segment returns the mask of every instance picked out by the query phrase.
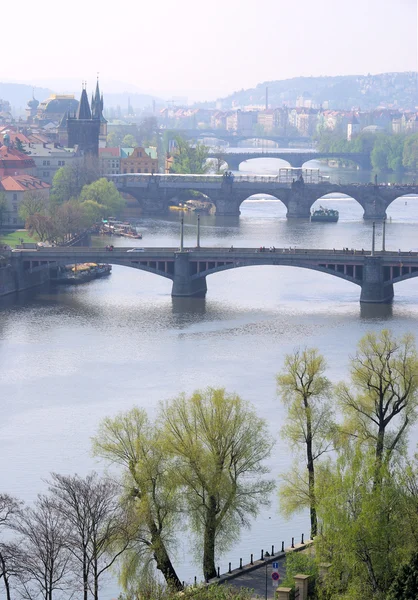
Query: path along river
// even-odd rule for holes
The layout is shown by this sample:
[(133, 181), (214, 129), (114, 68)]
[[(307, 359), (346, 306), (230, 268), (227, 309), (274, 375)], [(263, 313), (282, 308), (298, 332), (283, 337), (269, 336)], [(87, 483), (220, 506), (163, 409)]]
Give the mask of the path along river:
[[(278, 437), (285, 415), (276, 393), (275, 376), (282, 366), (284, 355), (299, 346), (316, 346), (327, 358), (330, 378), (336, 382), (346, 376), (348, 360), (362, 334), (388, 326), (397, 334), (418, 332), (418, 278), (396, 285), (394, 306), (359, 306), (359, 287), (322, 273), (287, 267), (250, 267), (209, 276), (207, 300), (171, 299), (169, 281), (144, 272), (115, 266), (111, 277), (74, 288), (59, 288), (2, 300), (0, 307), (0, 394), (1, 402), (0, 443), (2, 458), (1, 490), (30, 502), (46, 488), (45, 480), (50, 472), (87, 474), (91, 469), (104, 469), (91, 455), (90, 442), (102, 418), (131, 408), (136, 403), (154, 415), (159, 401), (206, 386), (223, 386), (251, 401), (269, 424), (271, 438), (277, 442), (269, 464), (276, 480), (292, 465), (292, 449)], [(331, 198), (320, 203), (340, 209), (340, 222), (324, 224), (285, 220), (285, 208), (278, 199), (259, 197), (244, 202), (240, 218), (220, 221), (214, 216), (202, 216), (202, 244), (210, 246), (278, 246), (370, 248), (372, 224), (362, 220), (362, 208), (351, 198)], [(270, 508), (262, 510), (250, 530), (243, 530), (239, 543), (218, 559), (222, 571), (259, 551), (309, 532), (307, 514), (301, 513), (288, 522), (279, 516), (275, 494)], [(388, 210), (387, 248), (418, 248), (418, 197), (396, 200)], [(139, 224), (145, 246), (176, 246), (179, 240), (179, 214), (167, 218), (141, 220)], [(195, 573), (200, 578), (200, 568), (189, 555), (192, 542), (186, 539), (174, 559), (181, 578), (191, 582)], [(195, 245), (196, 216), (186, 215), (185, 244)], [(267, 159), (250, 164), (252, 172), (267, 172), (280, 162)], [(104, 600), (116, 596), (116, 586), (113, 582), (103, 594)], [(335, 172), (337, 176), (353, 180), (359, 173)], [(417, 446), (418, 428), (411, 432), (411, 450)]]

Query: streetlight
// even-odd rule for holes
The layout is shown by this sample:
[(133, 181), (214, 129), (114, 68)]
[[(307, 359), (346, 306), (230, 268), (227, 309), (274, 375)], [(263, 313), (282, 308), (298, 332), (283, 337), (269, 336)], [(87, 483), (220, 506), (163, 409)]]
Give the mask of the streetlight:
[(197, 217), (197, 249), (200, 249), (200, 214), (198, 214)]
[(372, 229), (372, 247), (371, 256), (374, 256), (375, 254), (375, 223), (373, 220)]
[(382, 251), (385, 252), (385, 245), (386, 227), (386, 215), (385, 215), (383, 220), (383, 224), (382, 241)]
[(181, 221), (181, 227), (180, 246), (180, 252), (183, 252), (184, 248), (184, 219), (182, 216)]

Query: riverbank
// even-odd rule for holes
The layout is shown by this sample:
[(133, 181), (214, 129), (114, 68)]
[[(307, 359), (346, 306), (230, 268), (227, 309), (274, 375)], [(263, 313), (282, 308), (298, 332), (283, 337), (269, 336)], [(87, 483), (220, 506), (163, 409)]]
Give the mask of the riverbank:
[(12, 264), (8, 263), (5, 266), (0, 268), (0, 297), (31, 289), (37, 287), (41, 286), (49, 282), (50, 278), (50, 269), (48, 265), (44, 265), (36, 267), (29, 271), (24, 271), (18, 268), (13, 268)]

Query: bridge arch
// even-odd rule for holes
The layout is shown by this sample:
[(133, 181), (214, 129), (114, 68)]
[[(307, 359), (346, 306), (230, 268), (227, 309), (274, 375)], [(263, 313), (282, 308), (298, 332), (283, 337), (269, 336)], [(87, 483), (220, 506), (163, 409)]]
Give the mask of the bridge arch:
[[(337, 189), (334, 191), (330, 191), (316, 199), (310, 206), (311, 211), (317, 210), (322, 205), (326, 208), (330, 208), (337, 209), (342, 217), (345, 219), (351, 217), (354, 221), (358, 218), (362, 218), (364, 214), (364, 209), (357, 199), (347, 193)], [(342, 197), (336, 198), (334, 195), (338, 193)]]
[[(248, 202), (247, 208), (251, 205), (255, 205), (258, 203), (260, 204), (264, 202), (273, 202), (278, 205), (279, 212), (276, 216), (286, 216), (287, 206), (286, 196), (280, 197), (271, 193), (264, 193), (260, 192), (262, 193), (253, 194), (242, 199), (239, 204), (239, 208), (242, 212), (243, 206)], [(279, 214), (283, 212), (283, 215)]]
[[(271, 256), (275, 254), (266, 250), (266, 256), (270, 257), (265, 262), (259, 261), (256, 265), (290, 267), (312, 270), (334, 276), (359, 286), (362, 286), (362, 277), (363, 273), (362, 268), (357, 271), (353, 269), (352, 275), (341, 271), (336, 268), (334, 269), (319, 265), (309, 265), (305, 264), (301, 261), (298, 265), (290, 261), (286, 261), (284, 257), (276, 263), (272, 263)], [(206, 269), (197, 273), (192, 275), (192, 279), (197, 279), (211, 275), (220, 272), (238, 268), (257, 266), (249, 261), (237, 259), (239, 260), (224, 265)], [(277, 256), (285, 257), (286, 256), (277, 252)], [(345, 265), (338, 265), (343, 267)], [(233, 257), (233, 252), (231, 254)]]
[(401, 193), (392, 199), (387, 203), (387, 209), (390, 209), (391, 205), (395, 202), (400, 200), (405, 203), (407, 203), (409, 198), (418, 205), (417, 198), (417, 194), (405, 192), (406, 193)]

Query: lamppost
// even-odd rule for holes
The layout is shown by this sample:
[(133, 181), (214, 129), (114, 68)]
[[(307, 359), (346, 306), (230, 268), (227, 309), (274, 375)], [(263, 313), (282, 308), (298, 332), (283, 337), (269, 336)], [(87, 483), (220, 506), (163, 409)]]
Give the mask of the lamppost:
[(374, 256), (375, 254), (375, 222), (373, 222), (372, 227), (372, 247), (371, 256)]
[(184, 219), (182, 216), (181, 221), (181, 227), (180, 246), (180, 252), (183, 252), (184, 248)]
[(385, 252), (385, 245), (386, 227), (386, 215), (383, 220), (383, 224), (382, 241), (382, 251)]
[(200, 214), (198, 214), (197, 217), (197, 247), (199, 250), (200, 246)]

